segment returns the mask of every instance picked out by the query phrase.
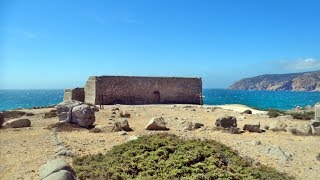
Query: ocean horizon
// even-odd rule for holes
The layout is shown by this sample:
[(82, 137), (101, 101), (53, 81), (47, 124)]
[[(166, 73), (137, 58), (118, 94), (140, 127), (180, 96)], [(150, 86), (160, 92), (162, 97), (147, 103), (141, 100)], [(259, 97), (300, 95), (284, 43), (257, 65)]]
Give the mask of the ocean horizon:
[[(318, 102), (320, 102), (320, 92), (306, 92), (284, 91), (272, 91), (250, 90), (241, 90), (219, 89), (203, 89), (203, 98), (204, 104), (209, 105), (239, 104), (247, 105), (247, 106), (258, 109), (262, 109), (262, 110), (274, 108), (276, 109), (287, 110), (295, 108), (296, 106), (305, 107), (309, 105), (314, 106)], [(63, 101), (63, 97), (64, 89), (10, 89), (6, 90), (0, 90), (0, 111), (17, 109), (24, 108), (30, 108), (34, 107), (55, 105)]]

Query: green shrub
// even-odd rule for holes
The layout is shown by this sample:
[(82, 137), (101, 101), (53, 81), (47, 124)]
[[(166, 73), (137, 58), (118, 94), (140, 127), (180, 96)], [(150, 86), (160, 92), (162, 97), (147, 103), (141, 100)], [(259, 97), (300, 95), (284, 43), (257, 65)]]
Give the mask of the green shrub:
[(293, 117), (294, 119), (307, 120), (313, 119), (315, 115), (315, 112), (313, 111), (310, 111), (306, 112), (288, 112), (287, 114)]
[(271, 118), (275, 118), (281, 115), (285, 115), (286, 114), (285, 111), (280, 110), (276, 109), (269, 109), (267, 115)]
[(144, 136), (137, 139), (115, 147), (104, 155), (103, 154), (89, 155), (81, 157), (75, 157), (73, 160), (73, 165), (77, 173), (78, 179), (289, 179), (286, 175), (282, 174), (271, 168), (257, 164), (253, 165), (253, 161), (240, 157), (237, 152), (222, 144), (214, 141), (186, 140), (180, 140), (177, 136), (168, 134), (158, 134), (156, 135)]

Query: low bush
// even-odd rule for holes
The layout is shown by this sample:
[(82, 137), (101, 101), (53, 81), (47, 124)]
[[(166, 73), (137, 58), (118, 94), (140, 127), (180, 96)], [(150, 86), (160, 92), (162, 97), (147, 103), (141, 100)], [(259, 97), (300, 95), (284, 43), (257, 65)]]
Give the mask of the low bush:
[(25, 114), (27, 115), (25, 116), (34, 116), (36, 114), (29, 112)]
[(79, 126), (80, 125), (69, 123), (63, 122), (59, 122), (54, 124), (49, 125), (46, 129), (50, 130), (54, 130), (58, 132), (62, 132), (64, 131), (68, 132), (73, 131), (85, 130), (86, 129)]
[(155, 134), (157, 135), (144, 136), (137, 139), (115, 147), (104, 155), (100, 153), (95, 155), (88, 155), (81, 157), (75, 157), (73, 160), (73, 165), (77, 173), (78, 179), (288, 179), (289, 177), (276, 171), (275, 169), (257, 164), (253, 164), (253, 161), (239, 156), (237, 152), (222, 144), (214, 141), (186, 140), (180, 140), (177, 136), (168, 134)]
[(279, 116), (287, 114), (285, 112), (285, 111), (280, 110), (276, 109), (269, 109), (267, 113), (267, 115), (271, 118), (275, 118)]
[(48, 112), (47, 111), (44, 115), (44, 118), (48, 118), (57, 117), (57, 113), (56, 110), (52, 110)]
[(27, 114), (26, 113), (26, 112), (14, 110), (10, 111), (3, 111), (3, 113), (6, 119), (12, 119), (21, 117)]
[(246, 110), (242, 113), (245, 114), (252, 114), (252, 111), (248, 109), (249, 110)]
[(296, 119), (305, 120), (309, 120), (314, 118), (315, 114), (315, 112), (313, 111), (304, 112), (306, 111), (302, 112), (288, 112), (287, 114), (291, 116), (292, 116), (292, 118)]

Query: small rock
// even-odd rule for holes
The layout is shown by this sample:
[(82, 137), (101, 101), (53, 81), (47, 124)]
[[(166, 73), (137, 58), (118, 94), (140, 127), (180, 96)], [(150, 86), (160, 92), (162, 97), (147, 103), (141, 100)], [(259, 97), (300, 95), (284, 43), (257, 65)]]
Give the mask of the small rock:
[(118, 134), (121, 135), (126, 135), (129, 134), (125, 131), (119, 131)]
[(136, 140), (140, 137), (138, 136), (130, 136), (127, 140), (127, 141), (131, 141)]
[(276, 120), (276, 121), (272, 123), (269, 127), (270, 130), (277, 131), (286, 131), (287, 124), (284, 123), (278, 120)]
[(123, 111), (121, 112), (120, 113), (120, 117), (125, 118), (130, 118), (131, 114), (129, 112)]
[(166, 127), (166, 123), (167, 124), (163, 118), (161, 117), (157, 118), (152, 118), (149, 122), (145, 129), (148, 130), (168, 130), (170, 129)]
[[(98, 126), (94, 126), (96, 127), (92, 129), (93, 131), (105, 133), (108, 132), (112, 132), (112, 130), (114, 126), (110, 125), (96, 125)], [(93, 130), (94, 129), (96, 130)]]
[(261, 141), (259, 140), (255, 140), (251, 141), (251, 144), (254, 145), (260, 145), (261, 143)]
[(245, 124), (243, 128), (244, 131), (254, 132), (261, 133), (262, 131), (260, 128), (260, 123), (257, 125)]
[(217, 119), (215, 124), (217, 127), (228, 128), (233, 127), (237, 127), (237, 120), (236, 118), (232, 116), (227, 116), (229, 117), (224, 117)]
[(118, 120), (114, 123), (114, 125), (112, 131), (116, 132), (124, 130), (122, 131), (132, 131), (132, 130), (129, 125), (129, 123), (127, 119), (120, 119)]
[(114, 111), (110, 114), (116, 114), (116, 112)]
[(119, 111), (119, 108), (117, 106), (116, 108), (112, 108), (112, 111)]
[(7, 121), (5, 126), (8, 128), (19, 128), (26, 127), (30, 127), (31, 123), (32, 122), (28, 119), (14, 119)]
[(193, 130), (198, 129), (204, 126), (204, 124), (195, 122), (185, 121), (181, 123), (183, 130), (189, 130), (189, 131)]

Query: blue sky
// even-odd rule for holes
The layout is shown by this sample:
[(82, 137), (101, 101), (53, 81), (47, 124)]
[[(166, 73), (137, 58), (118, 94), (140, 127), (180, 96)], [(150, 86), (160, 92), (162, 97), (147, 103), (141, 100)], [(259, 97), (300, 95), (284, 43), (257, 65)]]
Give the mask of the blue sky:
[(67, 88), (79, 86), (83, 86), (89, 75), (125, 75), (148, 76), (189, 76), (202, 77), (204, 88), (226, 88), (235, 81), (245, 77), (249, 77), (269, 73), (284, 73), (320, 70), (320, 1), (316, 0), (205, 0), (116, 0), (112, 1), (104, 0), (27, 0), (2, 0), (0, 6), (0, 89), (49, 88)]

